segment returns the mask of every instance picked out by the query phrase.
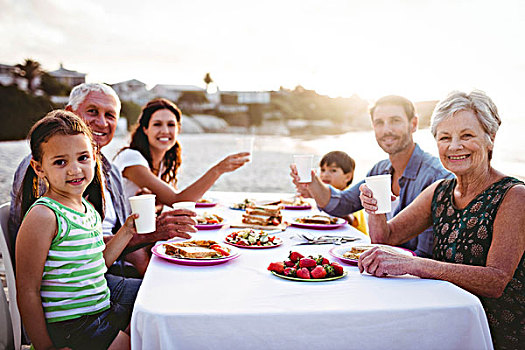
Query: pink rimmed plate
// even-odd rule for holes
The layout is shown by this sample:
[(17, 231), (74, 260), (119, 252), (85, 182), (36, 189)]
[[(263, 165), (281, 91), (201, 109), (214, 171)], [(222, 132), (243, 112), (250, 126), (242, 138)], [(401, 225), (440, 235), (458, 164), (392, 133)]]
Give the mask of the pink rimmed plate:
[(284, 209), (289, 210), (307, 210), (312, 208), (312, 206), (310, 205), (296, 206), (290, 205), (286, 205), (285, 204)]
[(198, 208), (204, 208), (213, 207), (217, 205), (217, 202), (196, 202), (195, 207)]
[(166, 242), (162, 242), (155, 245), (152, 249), (152, 253), (157, 256), (168, 261), (183, 265), (196, 266), (207, 266), (221, 264), (236, 258), (240, 256), (240, 252), (237, 248), (228, 246), (228, 247), (222, 246), (229, 250), (231, 254), (229, 256), (220, 258), (195, 259), (185, 258), (180, 258), (169, 255), (165, 253), (165, 249), (162, 245)]
[(292, 221), (289, 223), (293, 226), (310, 229), (316, 229), (320, 230), (335, 229), (343, 226), (347, 223), (346, 222), (343, 218), (338, 218), (337, 223), (333, 224), (318, 224), (302, 223), (295, 220), (300, 219), (298, 218), (297, 218)]
[(351, 250), (352, 247), (364, 246), (368, 247), (383, 246), (393, 250), (393, 251), (409, 256), (416, 256), (416, 254), (412, 251), (404, 248), (392, 246), (377, 244), (349, 244), (337, 246), (329, 250), (329, 254), (347, 264), (354, 265), (358, 265), (358, 259), (354, 259), (348, 258), (343, 256), (344, 253)]
[(215, 224), (196, 224), (195, 227), (199, 230), (210, 230), (219, 229), (224, 226), (224, 223), (219, 223)]

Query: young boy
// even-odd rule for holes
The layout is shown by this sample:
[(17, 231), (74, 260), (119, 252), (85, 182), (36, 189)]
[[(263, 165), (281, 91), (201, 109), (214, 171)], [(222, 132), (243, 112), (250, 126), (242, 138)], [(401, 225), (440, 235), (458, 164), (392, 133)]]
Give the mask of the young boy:
[[(330, 185), (337, 189), (343, 190), (352, 184), (355, 166), (355, 162), (347, 153), (340, 151), (332, 151), (323, 156), (320, 162), (320, 177), (323, 183)], [(351, 214), (344, 218), (353, 226), (367, 235), (367, 225), (364, 213), (364, 209)]]

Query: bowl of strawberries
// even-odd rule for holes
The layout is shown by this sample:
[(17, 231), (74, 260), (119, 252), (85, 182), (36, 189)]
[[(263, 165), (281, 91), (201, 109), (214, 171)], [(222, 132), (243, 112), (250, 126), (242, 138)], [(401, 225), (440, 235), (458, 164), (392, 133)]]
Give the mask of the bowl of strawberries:
[(310, 282), (318, 282), (336, 280), (344, 277), (348, 274), (338, 262), (331, 262), (326, 258), (321, 255), (316, 256), (303, 256), (300, 252), (291, 251), (287, 259), (283, 261), (273, 262), (270, 263), (267, 269), (274, 275), (281, 278), (295, 281)]

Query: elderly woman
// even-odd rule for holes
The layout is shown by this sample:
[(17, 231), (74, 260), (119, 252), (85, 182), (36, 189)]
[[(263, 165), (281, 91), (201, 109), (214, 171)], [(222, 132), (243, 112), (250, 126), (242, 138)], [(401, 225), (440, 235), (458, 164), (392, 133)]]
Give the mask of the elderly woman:
[(525, 341), (525, 272), (523, 255), (525, 247), (525, 187), (523, 182), (503, 174), (490, 166), (495, 136), (501, 122), (495, 105), (487, 95), (479, 90), (469, 93), (453, 92), (437, 105), (432, 118), (431, 130), (437, 142), (440, 159), (445, 168), (455, 174), (456, 178), (436, 182), (419, 195), (411, 204), (391, 220), (387, 222), (384, 214), (374, 214), (377, 208), (372, 192), (364, 184), (360, 187), (362, 204), (369, 214), (369, 228), (372, 242), (398, 245), (414, 237), (432, 225), (434, 234), (433, 259), (425, 259), (400, 255), (376, 247), (362, 254), (359, 261), (359, 269), (376, 276), (411, 274), (419, 277), (446, 280), (477, 295), (483, 304), (490, 325), (493, 341), (496, 348), (506, 349), (523, 348)]

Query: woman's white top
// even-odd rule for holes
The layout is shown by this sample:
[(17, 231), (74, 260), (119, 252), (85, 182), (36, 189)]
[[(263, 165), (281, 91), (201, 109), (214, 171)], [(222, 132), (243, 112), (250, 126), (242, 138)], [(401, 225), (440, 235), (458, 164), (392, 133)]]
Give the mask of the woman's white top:
[[(126, 149), (117, 154), (113, 162), (113, 163), (121, 173), (128, 167), (140, 165), (145, 167), (151, 171), (148, 162), (139, 151), (131, 149)], [(135, 196), (140, 187), (132, 181), (123, 176), (123, 180), (124, 190), (126, 198), (130, 197)], [(161, 171), (158, 172), (161, 174)]]

